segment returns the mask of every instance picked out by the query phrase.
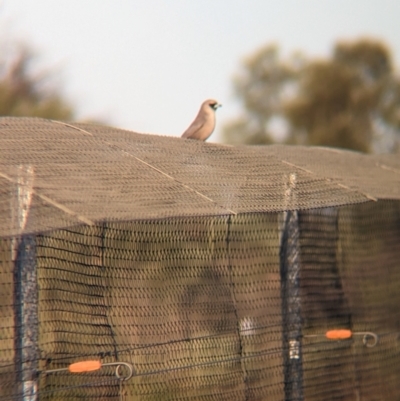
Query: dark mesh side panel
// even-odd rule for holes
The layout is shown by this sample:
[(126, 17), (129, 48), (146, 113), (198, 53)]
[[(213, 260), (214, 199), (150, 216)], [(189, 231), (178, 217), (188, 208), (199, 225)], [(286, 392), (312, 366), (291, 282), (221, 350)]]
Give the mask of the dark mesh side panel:
[[(305, 395), (307, 400), (390, 400), (399, 398), (400, 360), (400, 310), (398, 306), (400, 277), (400, 206), (398, 202), (385, 201), (335, 209), (306, 212), (302, 215), (302, 298), (304, 325), (304, 353)], [(351, 329), (354, 333), (352, 339), (340, 341), (330, 341), (319, 335), (334, 329)], [(379, 335), (379, 342), (373, 347), (367, 347), (363, 342), (366, 331)], [(370, 346), (375, 342), (369, 334), (365, 339)]]
[(9, 239), (0, 239), (0, 384), (0, 397), (11, 397), (16, 391), (15, 385), (16, 379), (16, 373), (14, 364), (15, 356), (14, 315), (14, 287), (13, 264), (12, 260), (14, 259), (13, 251), (15, 248), (15, 240)]
[(345, 207), (339, 221), (340, 228), (343, 233), (341, 271), (345, 291), (348, 295), (349, 305), (352, 312), (353, 330), (357, 332), (373, 332), (380, 334), (380, 340), (377, 346), (370, 348), (363, 347), (359, 337), (354, 346), (354, 361), (360, 399), (366, 400), (399, 399), (400, 383), (400, 315), (399, 300), (400, 266), (400, 203), (385, 201), (383, 202), (365, 204), (358, 208), (354, 207)]
[(303, 335), (304, 355), (304, 374), (305, 400), (354, 400), (356, 382), (355, 377), (352, 344), (351, 340), (339, 342), (326, 340), (325, 334), (328, 330), (341, 329), (352, 329), (352, 315), (349, 304), (348, 296), (343, 287), (343, 278), (340, 272), (341, 264), (341, 250), (340, 246), (342, 234), (339, 225), (339, 217), (343, 211), (335, 208), (329, 208), (318, 210), (300, 212), (301, 248), (301, 266), (302, 308), (304, 327)]
[[(39, 298), (39, 345), (40, 353), (38, 381), (40, 400), (118, 400), (121, 394), (129, 400), (285, 400), (286, 377), (284, 363), (290, 363), (290, 346), (284, 343), (283, 328), (288, 317), (283, 315), (280, 268), (283, 214), (248, 214), (237, 216), (151, 220), (133, 223), (106, 223), (92, 227), (79, 227), (36, 236)], [(399, 398), (400, 356), (399, 340), (400, 324), (398, 287), (400, 282), (400, 206), (398, 202), (382, 202), (298, 212), (300, 274), (301, 344), (302, 387), (305, 400), (390, 400)], [(13, 248), (16, 240), (1, 240), (1, 298), (2, 328), (0, 357), (1, 399), (10, 399), (17, 394), (15, 384), (14, 301)], [(130, 380), (120, 383), (115, 376), (115, 367), (106, 367), (93, 373), (73, 374), (62, 372), (45, 374), (46, 370), (65, 368), (71, 363), (91, 359), (112, 362), (128, 362), (134, 366), (135, 374)], [(324, 333), (336, 329), (353, 330), (352, 338), (340, 341), (327, 340)], [(372, 348), (363, 343), (366, 331), (379, 335), (379, 342)], [(366, 336), (367, 345), (373, 345), (373, 337)]]
[[(137, 376), (123, 386), (130, 399), (218, 399), (262, 399), (267, 395), (272, 398), (281, 392), (281, 328), (280, 287), (278, 265), (279, 242), (277, 214), (199, 219), (195, 218), (131, 223), (109, 223), (95, 229), (74, 229), (40, 237), (42, 305), (43, 341), (42, 349), (47, 360), (46, 369), (55, 369), (79, 359), (102, 357), (104, 361), (128, 361), (134, 365)], [(104, 386), (92, 386), (89, 392), (85, 389), (61, 390), (69, 387), (111, 378), (96, 374), (77, 378), (66, 373), (48, 375), (43, 382), (43, 391), (70, 399), (80, 396), (102, 398), (108, 390), (110, 397), (117, 397), (119, 389), (116, 380)]]

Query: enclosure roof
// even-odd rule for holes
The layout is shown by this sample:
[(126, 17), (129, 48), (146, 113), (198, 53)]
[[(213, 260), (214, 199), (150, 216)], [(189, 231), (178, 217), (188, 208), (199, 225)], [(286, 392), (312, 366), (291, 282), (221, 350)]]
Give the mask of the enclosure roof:
[(85, 123), (67, 123), (42, 119), (3, 117), (0, 121), (0, 237), (82, 224), (93, 224), (104, 221), (149, 219), (186, 216), (221, 215), (256, 212), (270, 212), (327, 207), (384, 199), (400, 199), (400, 159), (394, 155), (374, 156), (328, 148), (277, 146), (230, 146), (156, 135), (146, 135), (110, 127)]

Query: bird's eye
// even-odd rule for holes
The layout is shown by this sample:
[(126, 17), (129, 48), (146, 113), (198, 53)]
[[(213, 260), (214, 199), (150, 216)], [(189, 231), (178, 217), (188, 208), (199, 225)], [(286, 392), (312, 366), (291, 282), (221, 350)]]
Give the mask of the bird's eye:
[(217, 104), (216, 103), (212, 103), (211, 105), (210, 103), (210, 107), (214, 109), (215, 109), (215, 108)]

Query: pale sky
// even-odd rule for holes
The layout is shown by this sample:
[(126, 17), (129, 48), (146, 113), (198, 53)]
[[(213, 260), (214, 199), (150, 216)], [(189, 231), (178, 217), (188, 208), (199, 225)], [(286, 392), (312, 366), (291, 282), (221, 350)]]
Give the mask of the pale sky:
[(207, 98), (215, 98), (224, 105), (218, 111), (216, 132), (208, 142), (218, 142), (218, 133), (224, 122), (237, 115), (238, 109), (233, 93), (232, 78), (240, 69), (241, 61), (263, 45), (274, 42), (280, 45), (286, 55), (298, 49), (311, 56), (327, 56), (337, 39), (355, 39), (366, 36), (384, 40), (394, 52), (396, 67), (400, 68), (400, 0), (140, 0), (0, 0), (0, 36), (2, 41), (12, 38), (27, 41), (42, 55), (42, 65), (62, 72), (62, 85), (64, 92), (78, 110), (78, 118), (92, 118), (106, 120), (110, 125), (145, 133), (180, 136), (194, 118), (201, 102)]

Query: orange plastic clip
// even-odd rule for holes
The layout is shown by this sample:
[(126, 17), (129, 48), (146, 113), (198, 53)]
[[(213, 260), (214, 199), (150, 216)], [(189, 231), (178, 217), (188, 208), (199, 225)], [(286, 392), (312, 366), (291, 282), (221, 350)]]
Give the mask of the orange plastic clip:
[(69, 372), (73, 373), (77, 373), (88, 372), (98, 370), (102, 367), (102, 365), (100, 361), (93, 360), (89, 360), (87, 361), (83, 361), (71, 364), (70, 364), (68, 368)]
[(342, 340), (351, 338), (353, 334), (351, 330), (343, 329), (338, 329), (334, 330), (330, 330), (326, 332), (326, 338), (332, 340)]
[[(363, 336), (363, 341), (362, 339), (364, 345), (369, 348), (373, 347), (377, 345), (379, 341), (379, 335), (373, 332), (353, 332), (347, 329), (332, 329), (334, 330), (329, 330), (325, 333), (325, 337), (330, 340), (338, 341), (352, 338), (354, 336)], [(323, 336), (323, 334), (314, 334), (310, 335), (306, 335), (305, 338), (317, 338)]]
[[(134, 374), (134, 370), (132, 364), (125, 362), (118, 362), (102, 363), (96, 360), (90, 360), (78, 362), (71, 364), (66, 368), (55, 369), (49, 370), (44, 371), (43, 373), (48, 374), (52, 374), (60, 372), (64, 372), (68, 371), (71, 373), (82, 373), (89, 372), (101, 369), (102, 367), (109, 366), (115, 367), (115, 375), (118, 379), (122, 381), (129, 380)], [(121, 367), (125, 368), (121, 373)]]

